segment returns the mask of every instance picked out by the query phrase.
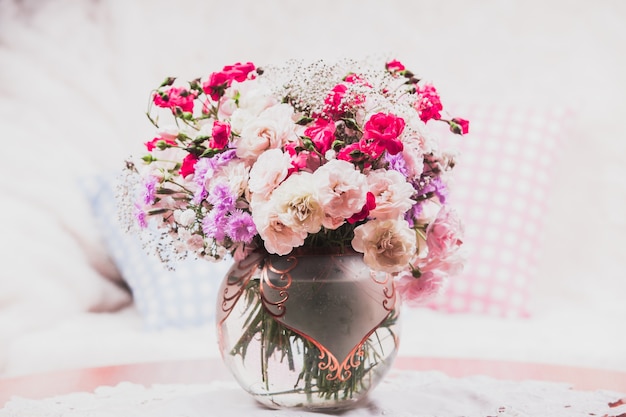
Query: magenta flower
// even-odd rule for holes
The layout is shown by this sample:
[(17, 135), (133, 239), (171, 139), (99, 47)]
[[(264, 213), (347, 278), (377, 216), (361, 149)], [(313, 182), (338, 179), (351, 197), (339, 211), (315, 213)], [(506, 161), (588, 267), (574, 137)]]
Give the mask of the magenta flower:
[(392, 114), (378, 113), (370, 117), (370, 119), (365, 123), (363, 139), (370, 141), (374, 146), (378, 154), (382, 154), (382, 150), (386, 150), (389, 154), (394, 155), (402, 151), (404, 146), (399, 138), (403, 131), (405, 126), (405, 120)]
[(432, 119), (438, 120), (442, 118), (440, 113), (443, 109), (443, 107), (439, 95), (434, 86), (429, 83), (418, 88), (416, 92), (418, 94), (419, 98), (415, 104), (415, 109), (418, 111), (420, 119), (425, 123)]
[(178, 107), (185, 112), (193, 112), (194, 101), (197, 96), (197, 92), (188, 90), (181, 87), (172, 87), (162, 92), (155, 93), (153, 100), (155, 105), (164, 108), (169, 108), (173, 110)]

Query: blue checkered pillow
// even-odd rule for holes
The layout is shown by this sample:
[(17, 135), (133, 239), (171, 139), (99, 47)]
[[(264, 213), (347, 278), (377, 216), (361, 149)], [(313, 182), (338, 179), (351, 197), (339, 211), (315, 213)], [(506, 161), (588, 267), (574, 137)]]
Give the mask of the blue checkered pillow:
[(116, 177), (99, 176), (83, 180), (81, 185), (88, 198), (105, 244), (109, 253), (131, 290), (138, 310), (144, 319), (147, 329), (156, 330), (175, 327), (179, 328), (204, 325), (213, 322), (217, 288), (230, 266), (230, 262), (213, 263), (208, 261), (190, 259), (176, 262), (174, 270), (168, 270), (155, 255), (148, 254), (142, 246), (139, 237), (125, 232), (118, 221), (115, 193)]

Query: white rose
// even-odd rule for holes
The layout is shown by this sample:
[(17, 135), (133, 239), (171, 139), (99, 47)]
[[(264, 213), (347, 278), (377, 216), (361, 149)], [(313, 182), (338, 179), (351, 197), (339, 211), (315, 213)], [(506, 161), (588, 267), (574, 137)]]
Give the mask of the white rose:
[(364, 262), (371, 268), (375, 270), (391, 273), (398, 272), (404, 269), (410, 261), (416, 250), (416, 239), (415, 232), (410, 228), (408, 222), (398, 219), (396, 220), (373, 220), (365, 223), (355, 228), (352, 242), (352, 246), (355, 250), (364, 254)]
[(292, 118), (293, 114), (293, 108), (287, 104), (279, 104), (265, 110), (257, 117), (248, 121), (242, 129), (239, 138), (235, 141), (237, 156), (245, 160), (249, 163), (253, 163), (259, 156), (263, 152), (269, 149), (278, 148), (284, 145), (288, 142), (297, 140), (296, 125)]
[(273, 191), (287, 176), (291, 163), (290, 155), (277, 148), (266, 151), (261, 154), (250, 170), (250, 176), (248, 186), (251, 193), (255, 195), (254, 197), (263, 200), (267, 200)]
[(307, 235), (306, 230), (296, 230), (288, 226), (281, 220), (275, 204), (270, 201), (255, 204), (252, 208), (252, 216), (258, 232), (264, 243), (265, 249), (270, 253), (281, 255), (285, 255), (291, 252), (293, 248), (301, 246), (304, 242)]
[(309, 233), (316, 233), (320, 231), (325, 215), (323, 208), (318, 199), (316, 185), (313, 179), (313, 174), (305, 172), (299, 172), (292, 175), (288, 178), (278, 187), (274, 191), (270, 199), (273, 204), (281, 222), (291, 228), (298, 231), (303, 230)]
[(367, 180), (369, 187), (369, 191), (373, 193), (376, 199), (376, 207), (370, 212), (370, 216), (379, 219), (393, 219), (402, 217), (404, 213), (410, 209), (415, 203), (411, 198), (415, 191), (412, 185), (408, 183), (402, 174), (393, 170), (388, 170), (380, 169), (370, 172), (367, 176)]
[(352, 163), (342, 160), (335, 159), (330, 161), (315, 171), (314, 176), (319, 195), (319, 200), (328, 216), (335, 217), (349, 218), (355, 213), (360, 212), (365, 204), (368, 190), (368, 185), (366, 176), (356, 169)]

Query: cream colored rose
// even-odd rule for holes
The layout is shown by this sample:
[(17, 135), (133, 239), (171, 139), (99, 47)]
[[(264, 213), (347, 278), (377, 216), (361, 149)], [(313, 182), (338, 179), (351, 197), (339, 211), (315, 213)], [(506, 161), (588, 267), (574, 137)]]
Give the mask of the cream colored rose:
[(376, 208), (369, 213), (371, 217), (379, 219), (393, 219), (402, 217), (404, 213), (410, 209), (415, 203), (411, 198), (415, 191), (412, 185), (408, 183), (403, 175), (397, 171), (380, 169), (370, 172), (367, 176), (367, 180), (369, 187), (369, 191), (374, 194), (376, 201)]
[[(219, 111), (222, 118), (231, 118), (243, 120), (234, 114), (240, 111), (250, 114), (250, 117), (256, 117), (264, 110), (269, 107), (277, 104), (277, 99), (273, 96), (269, 87), (260, 83), (256, 80), (247, 80), (241, 83), (233, 81), (230, 88), (226, 89), (225, 95), (221, 98)], [(239, 132), (242, 126), (235, 121), (234, 125), (231, 119), (231, 126), (235, 132)]]
[(409, 226), (408, 222), (400, 219), (390, 220), (373, 220), (365, 223), (355, 228), (352, 246), (355, 250), (364, 254), (364, 261), (371, 268), (379, 271), (391, 273), (398, 272), (406, 268), (416, 250), (416, 240), (415, 233)]
[(281, 255), (285, 255), (291, 252), (293, 248), (301, 246), (304, 242), (307, 235), (307, 231), (300, 229), (295, 229), (285, 224), (281, 219), (275, 205), (270, 201), (262, 203), (256, 204), (252, 207), (252, 216), (258, 232), (264, 243), (265, 249), (270, 253)]
[(299, 172), (292, 175), (283, 182), (279, 187), (275, 189), (270, 199), (281, 223), (296, 231), (304, 231), (308, 233), (316, 233), (320, 231), (325, 215), (323, 208), (318, 199), (317, 190), (313, 177), (313, 174), (305, 172)]
[(267, 200), (275, 188), (287, 177), (288, 171), (291, 166), (291, 159), (289, 155), (276, 147), (261, 154), (250, 170), (250, 177), (248, 183), (249, 190), (253, 194), (255, 199)]
[(319, 199), (327, 216), (333, 218), (348, 218), (361, 211), (365, 203), (368, 190), (368, 185), (366, 176), (356, 169), (352, 163), (342, 160), (331, 160), (326, 164), (319, 168), (314, 174), (315, 182), (318, 189)]
[(281, 147), (289, 142), (298, 140), (296, 129), (297, 126), (292, 119), (293, 113), (293, 108), (287, 104), (279, 104), (265, 110), (257, 117), (249, 121), (242, 129), (239, 138), (235, 141), (237, 156), (251, 164), (266, 150)]

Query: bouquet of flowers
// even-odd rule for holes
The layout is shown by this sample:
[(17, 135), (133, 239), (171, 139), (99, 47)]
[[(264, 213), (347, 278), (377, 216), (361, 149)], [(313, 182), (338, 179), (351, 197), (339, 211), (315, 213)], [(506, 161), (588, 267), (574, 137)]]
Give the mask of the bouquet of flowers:
[[(271, 254), (284, 255), (299, 247), (313, 248), (322, 247), (351, 248), (363, 254), (365, 262), (372, 270), (392, 274), (399, 290), (407, 301), (417, 301), (437, 291), (444, 279), (462, 269), (462, 224), (447, 200), (448, 177), (455, 164), (455, 154), (439, 149), (438, 142), (426, 129), (427, 123), (446, 123), (453, 134), (468, 133), (468, 120), (445, 116), (440, 98), (433, 84), (422, 81), (397, 60), (378, 62), (343, 60), (331, 64), (321, 61), (308, 64), (292, 61), (283, 66), (258, 67), (251, 62), (228, 65), (206, 77), (179, 84), (175, 78), (167, 78), (152, 94), (147, 116), (157, 129), (154, 138), (145, 143), (148, 153), (139, 161), (126, 161), (131, 180), (126, 189), (139, 189), (139, 198), (133, 202), (134, 222), (152, 234), (157, 233), (156, 248), (163, 261), (190, 254), (213, 261), (232, 255), (237, 261), (260, 247)], [(161, 123), (162, 116), (168, 117), (169, 123)]]

